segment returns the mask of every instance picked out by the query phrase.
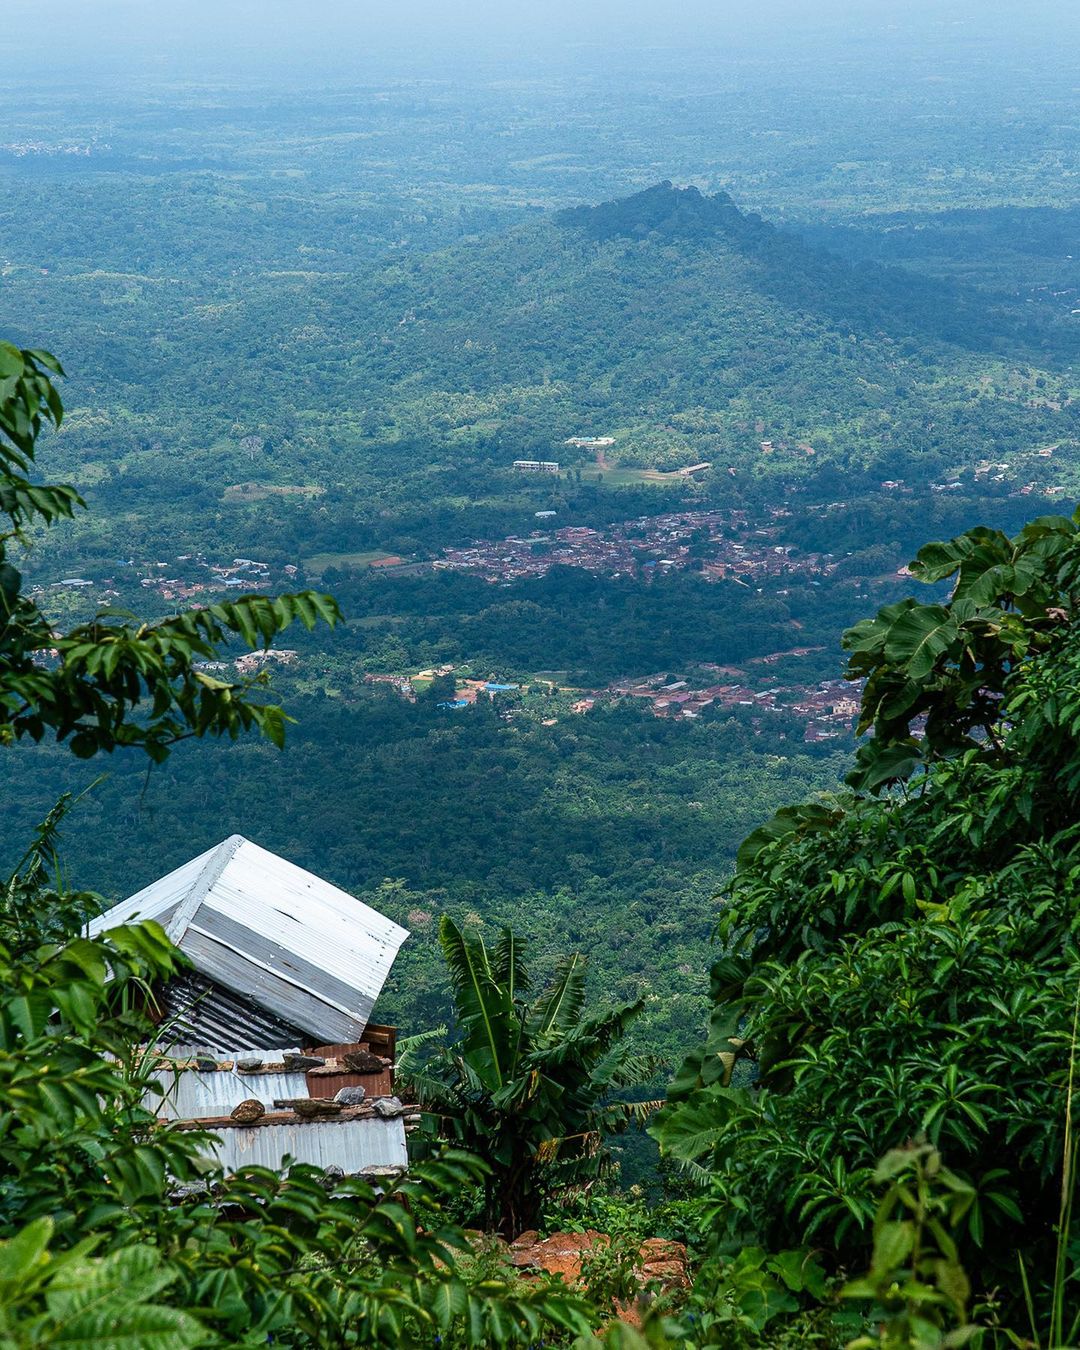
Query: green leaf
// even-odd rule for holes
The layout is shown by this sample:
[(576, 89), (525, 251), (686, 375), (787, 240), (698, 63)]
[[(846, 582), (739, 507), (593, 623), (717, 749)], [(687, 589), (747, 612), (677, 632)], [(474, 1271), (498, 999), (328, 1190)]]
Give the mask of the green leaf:
[(902, 1266), (913, 1249), (916, 1235), (915, 1224), (909, 1220), (883, 1222), (875, 1231), (872, 1262), (872, 1269), (875, 1276), (883, 1277)]
[(427, 1305), (437, 1325), (444, 1330), (448, 1330), (454, 1320), (465, 1315), (469, 1303), (465, 1287), (456, 1276), (449, 1275), (436, 1283)]
[(447, 915), (440, 920), (439, 939), (454, 987), (460, 1016), (471, 1043), (485, 1048), (484, 1067), (491, 1075), (493, 1086), (502, 1087), (504, 1083), (504, 1061), (508, 1049), (509, 1027), (506, 1019), (513, 1014), (512, 1003), (494, 981), (484, 944), (480, 938), (466, 938)]
[[(41, 1263), (53, 1234), (53, 1221), (47, 1217), (42, 1217), (28, 1224), (13, 1237), (0, 1243), (0, 1284), (19, 1284), (27, 1281)], [(5, 344), (0, 343), (0, 358)]]
[(647, 1132), (659, 1143), (662, 1152), (679, 1160), (694, 1161), (711, 1155), (727, 1134), (733, 1122), (746, 1110), (746, 1100), (744, 1091), (714, 1085), (700, 1090), (682, 1102), (664, 1107), (654, 1118)]
[(926, 605), (913, 608), (902, 615), (891, 625), (886, 639), (885, 654), (888, 660), (903, 666), (910, 679), (917, 680), (925, 679), (942, 655), (946, 654), (956, 641), (958, 634), (957, 622), (950, 610), (941, 605)]
[(0, 379), (18, 377), (23, 373), (24, 367), (23, 357), (19, 349), (6, 341), (0, 341)]
[(575, 1025), (584, 1006), (586, 958), (578, 952), (560, 960), (556, 983), (538, 1004), (534, 1012), (533, 1022), (537, 1036), (543, 1036), (555, 1031), (565, 1031)]

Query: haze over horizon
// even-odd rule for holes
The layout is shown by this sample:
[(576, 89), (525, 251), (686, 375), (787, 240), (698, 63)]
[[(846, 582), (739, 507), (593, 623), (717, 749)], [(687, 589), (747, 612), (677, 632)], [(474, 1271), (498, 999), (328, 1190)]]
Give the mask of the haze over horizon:
[(224, 4), (187, 0), (164, 7), (141, 0), (46, 0), (42, 5), (21, 5), (6, 14), (0, 49), (11, 83), (50, 82), (50, 74), (106, 82), (122, 73), (135, 82), (151, 77), (349, 81), (388, 64), (402, 77), (412, 68), (485, 65), (495, 59), (517, 70), (554, 60), (648, 62), (651, 53), (680, 50), (699, 58), (751, 58), (764, 47), (794, 57), (806, 48), (827, 66), (862, 61), (876, 66), (885, 54), (906, 61), (931, 48), (944, 65), (960, 55), (977, 59), (1007, 43), (1017, 54), (1054, 51), (1066, 63), (1068, 46), (1080, 37), (1080, 8), (1057, 0), (1040, 0), (1021, 9), (1006, 0), (928, 0), (899, 4), (891, 0), (855, 0), (807, 5), (797, 0), (730, 1), (686, 0), (674, 10), (610, 0), (551, 0), (541, 5), (473, 0), (351, 3), (335, 0), (301, 11), (285, 0), (239, 0)]

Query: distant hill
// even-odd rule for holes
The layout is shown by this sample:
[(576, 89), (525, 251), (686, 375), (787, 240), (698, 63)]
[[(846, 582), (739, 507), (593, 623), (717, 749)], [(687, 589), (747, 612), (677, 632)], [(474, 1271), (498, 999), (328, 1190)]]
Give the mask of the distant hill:
[(672, 238), (702, 239), (719, 236), (747, 245), (765, 242), (774, 231), (757, 215), (740, 211), (729, 194), (722, 192), (706, 197), (695, 186), (679, 189), (666, 181), (626, 198), (593, 206), (584, 205), (562, 211), (555, 217), (559, 224), (583, 230), (595, 239), (609, 239), (619, 236), (644, 238), (651, 234)]
[(803, 223), (798, 232), (806, 240), (850, 260), (902, 265), (905, 269), (964, 282), (1025, 311), (1029, 325), (1037, 325), (1040, 340), (1067, 362), (1080, 359), (1080, 205), (1031, 207), (1006, 206), (881, 214), (842, 224)]
[[(668, 468), (706, 458), (743, 469), (762, 465), (761, 441), (791, 447), (795, 461), (873, 466), (895, 476), (945, 471), (969, 457), (973, 443), (1020, 448), (1062, 433), (1055, 409), (1027, 406), (1037, 398), (1023, 314), (995, 309), (975, 290), (868, 263), (851, 264), (739, 210), (726, 194), (710, 197), (665, 183), (617, 202), (575, 209), (496, 235), (486, 235), (382, 271), (361, 286), (337, 285), (319, 301), (320, 319), (334, 331), (335, 364), (365, 401), (376, 436), (424, 434), (434, 443), (508, 462), (523, 450), (548, 453), (569, 435), (614, 434), (613, 459)], [(1050, 402), (1054, 384), (1044, 380), (1042, 402)]]
[(1005, 342), (1040, 346), (1046, 334), (1034, 315), (996, 304), (974, 288), (923, 276), (862, 257), (847, 259), (824, 247), (806, 242), (796, 233), (779, 229), (756, 214), (741, 211), (727, 192), (706, 196), (695, 187), (677, 188), (666, 182), (627, 198), (590, 207), (584, 206), (562, 212), (555, 218), (564, 227), (581, 230), (598, 241), (621, 238), (714, 242), (736, 251), (760, 265), (759, 284), (793, 308), (804, 308), (874, 331), (923, 337), (977, 350), (998, 348)]
[[(791, 481), (804, 483), (826, 500), (895, 478), (914, 486), (952, 477), (984, 458), (1009, 464), (1010, 481), (1077, 484), (1068, 449), (1052, 462), (1035, 458), (1036, 447), (1080, 444), (1080, 409), (1039, 309), (966, 284), (829, 252), (738, 208), (730, 196), (661, 184), (618, 201), (535, 217), (505, 230), (487, 229), (431, 251), (412, 250), (305, 271), (271, 258), (265, 268), (169, 278), (67, 269), (61, 281), (17, 271), (5, 280), (31, 345), (47, 339), (75, 375), (55, 463), (89, 491), (95, 503), (98, 553), (110, 558), (139, 536), (160, 550), (182, 534), (186, 547), (250, 549), (265, 536), (267, 518), (283, 547), (307, 554), (382, 548), (404, 555), (470, 534), (517, 531), (568, 482), (527, 483), (509, 467), (518, 458), (554, 459), (609, 488), (634, 481), (630, 470), (672, 470), (707, 461), (714, 467), (698, 486), (669, 480), (664, 494), (729, 497), (734, 483), (770, 497)], [(591, 435), (615, 438), (603, 461), (566, 441)], [(269, 486), (247, 498), (230, 488), (249, 481)], [(317, 493), (269, 492), (301, 485)]]

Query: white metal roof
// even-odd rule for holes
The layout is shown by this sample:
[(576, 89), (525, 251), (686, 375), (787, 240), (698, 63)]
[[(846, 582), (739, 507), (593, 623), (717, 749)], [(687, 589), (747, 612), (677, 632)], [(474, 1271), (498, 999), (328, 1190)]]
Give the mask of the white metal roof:
[(226, 1116), (242, 1101), (256, 1099), (270, 1112), (278, 1099), (306, 1098), (310, 1095), (304, 1070), (244, 1074), (234, 1069), (203, 1072), (189, 1068), (171, 1068), (164, 1066), (152, 1069), (151, 1077), (162, 1089), (163, 1096), (151, 1090), (144, 1094), (142, 1101), (144, 1107), (160, 1118), (186, 1120)]
[(404, 1170), (408, 1162), (404, 1119), (369, 1117), (360, 1119), (303, 1121), (299, 1119), (281, 1125), (214, 1127), (214, 1142), (206, 1147), (226, 1172), (231, 1173), (249, 1165), (280, 1169), (288, 1159), (325, 1168), (339, 1167), (348, 1175)]
[(319, 1043), (358, 1041), (407, 931), (330, 883), (236, 834), (91, 921), (90, 935), (137, 918), (158, 920), (200, 973), (310, 1034)]

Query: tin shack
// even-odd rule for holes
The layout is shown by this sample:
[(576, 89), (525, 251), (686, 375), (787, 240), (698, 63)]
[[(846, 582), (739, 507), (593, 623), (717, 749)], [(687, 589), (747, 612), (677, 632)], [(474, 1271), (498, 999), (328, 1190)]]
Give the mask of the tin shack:
[(408, 931), (337, 887), (237, 834), (231, 836), (97, 917), (88, 926), (92, 936), (120, 923), (155, 919), (190, 960), (192, 969), (155, 991), (155, 1075), (165, 1094), (146, 1097), (160, 1117), (211, 1130), (219, 1138), (214, 1154), (228, 1171), (249, 1164), (277, 1167), (287, 1158), (353, 1174), (383, 1175), (405, 1167), (407, 1109), (394, 1094), (395, 1029), (371, 1022), (372, 1009)]

